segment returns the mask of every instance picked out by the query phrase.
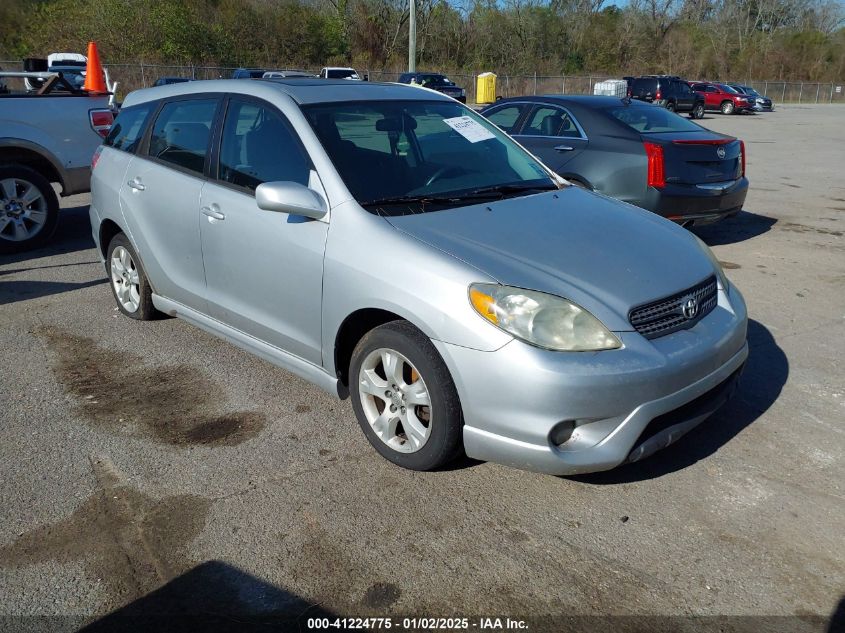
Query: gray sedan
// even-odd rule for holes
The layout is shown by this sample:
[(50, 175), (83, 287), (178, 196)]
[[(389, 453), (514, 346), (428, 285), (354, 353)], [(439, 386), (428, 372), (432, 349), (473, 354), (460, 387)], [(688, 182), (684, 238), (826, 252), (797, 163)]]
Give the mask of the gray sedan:
[(745, 174), (745, 148), (742, 140), (713, 132), (664, 108), (636, 100), (597, 96), (546, 96), (502, 99), (481, 113), (513, 136), (552, 169), (578, 186), (594, 190), (652, 211), (686, 226), (709, 223), (737, 213), (744, 203), (749, 184)]
[(408, 86), (344, 81), (298, 79), (195, 82), (132, 92), (93, 164), (91, 224), (118, 307), (129, 318), (147, 320), (159, 312), (182, 318), (299, 375), (341, 398), (349, 396), (363, 433), (382, 456), (408, 469), (433, 470), (461, 454), (558, 475), (602, 470), (640, 459), (677, 439), (719, 407), (732, 392), (747, 356), (745, 304), (706, 246), (680, 227), (649, 213), (565, 184), (490, 122), (446, 96)]

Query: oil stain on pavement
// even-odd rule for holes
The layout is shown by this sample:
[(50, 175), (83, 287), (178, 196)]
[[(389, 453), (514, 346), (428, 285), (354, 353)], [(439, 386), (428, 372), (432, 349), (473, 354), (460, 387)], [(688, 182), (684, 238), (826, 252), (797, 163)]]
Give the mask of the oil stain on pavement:
[(131, 354), (104, 349), (92, 339), (76, 335), (54, 327), (42, 327), (33, 332), (45, 340), (57, 357), (52, 369), (66, 391), (77, 397), (79, 410), (93, 423), (114, 432), (140, 433), (163, 443), (179, 446), (201, 445), (214, 446), (233, 446), (257, 436), (265, 425), (264, 416), (255, 411), (221, 412), (225, 403), (219, 395), (221, 390), (193, 366), (181, 365), (151, 367), (145, 365), (140, 358)]
[(93, 459), (92, 465), (99, 488), (69, 516), (53, 524), (41, 526), (18, 537), (14, 542), (0, 548), (0, 567), (17, 568), (52, 561), (63, 563), (80, 560), (84, 562), (92, 579), (103, 582), (115, 601), (120, 603), (139, 597), (190, 568), (193, 564), (186, 555), (186, 548), (204, 529), (211, 501), (194, 495), (180, 495), (154, 499), (125, 484), (107, 459)]

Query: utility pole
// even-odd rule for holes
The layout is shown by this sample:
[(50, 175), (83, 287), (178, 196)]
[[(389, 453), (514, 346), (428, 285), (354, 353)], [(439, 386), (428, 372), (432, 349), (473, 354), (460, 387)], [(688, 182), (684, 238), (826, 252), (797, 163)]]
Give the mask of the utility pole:
[(408, 60), (408, 72), (415, 72), (416, 68), (416, 25), (415, 4), (415, 0), (409, 0), (409, 37)]

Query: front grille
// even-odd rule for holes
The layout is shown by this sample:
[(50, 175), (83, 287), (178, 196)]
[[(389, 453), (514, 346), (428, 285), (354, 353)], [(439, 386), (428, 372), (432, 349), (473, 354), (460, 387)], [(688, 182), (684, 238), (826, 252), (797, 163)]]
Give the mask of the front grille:
[[(717, 284), (714, 276), (686, 290), (666, 298), (637, 307), (631, 310), (629, 314), (629, 321), (638, 332), (649, 339), (665, 335), (683, 329), (690, 328), (712, 311), (717, 306)], [(695, 305), (695, 310), (691, 311), (688, 305), (691, 299)]]

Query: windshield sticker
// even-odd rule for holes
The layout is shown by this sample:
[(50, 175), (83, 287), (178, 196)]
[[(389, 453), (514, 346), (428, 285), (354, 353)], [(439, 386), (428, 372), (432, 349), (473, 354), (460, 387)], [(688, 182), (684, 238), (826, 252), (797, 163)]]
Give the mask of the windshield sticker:
[(443, 122), (467, 139), (470, 143), (474, 143), (495, 138), (493, 134), (483, 126), (469, 116), (458, 117), (443, 119)]

